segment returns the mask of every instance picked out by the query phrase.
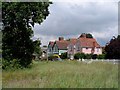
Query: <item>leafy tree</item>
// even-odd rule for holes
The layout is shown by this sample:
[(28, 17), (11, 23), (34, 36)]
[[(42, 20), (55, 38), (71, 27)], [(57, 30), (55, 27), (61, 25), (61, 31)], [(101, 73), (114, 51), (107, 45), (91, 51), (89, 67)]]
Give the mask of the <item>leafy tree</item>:
[(96, 59), (98, 57), (97, 54), (93, 54), (92, 57), (92, 59)]
[(2, 32), (0, 30), (0, 51), (2, 47)]
[(46, 18), (49, 14), (48, 7), (50, 4), (51, 3), (47, 0), (45, 1), (47, 2), (25, 2), (2, 2), (2, 19), (3, 27), (2, 34), (3, 32), (2, 41), (2, 47), (3, 53), (2, 51), (3, 59), (9, 62), (13, 60), (14, 59), (18, 59), (20, 64), (22, 67), (26, 67), (31, 63), (32, 59), (32, 55), (34, 51), (34, 44), (32, 40), (30, 38), (32, 37), (33, 33), (31, 25), (34, 27), (34, 24), (37, 23), (41, 24)]
[(92, 38), (93, 38), (92, 34), (88, 33), (82, 33), (80, 37)]
[(33, 43), (34, 45), (34, 55), (35, 53), (38, 57), (42, 55), (42, 52), (40, 47), (41, 43), (39, 39), (37, 41), (36, 39)]
[(92, 34), (88, 33), (87, 35), (86, 33), (86, 38), (93, 38)]
[(119, 34), (117, 38), (115, 37), (114, 37), (111, 39), (109, 44), (108, 45), (107, 44), (105, 48), (106, 54), (106, 58), (111, 59), (120, 59), (120, 36)]

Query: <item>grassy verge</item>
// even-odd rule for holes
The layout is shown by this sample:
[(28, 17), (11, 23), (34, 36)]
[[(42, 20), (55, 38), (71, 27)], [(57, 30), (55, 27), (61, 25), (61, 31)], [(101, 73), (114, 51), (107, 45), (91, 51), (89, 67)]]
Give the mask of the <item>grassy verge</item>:
[(117, 63), (116, 65), (110, 63), (100, 62), (94, 62), (90, 64), (74, 61), (67, 61), (57, 62), (59, 61), (53, 62), (47, 62), (43, 61), (45, 62), (34, 62), (33, 67), (28, 69), (12, 71), (3, 71), (2, 76), (3, 83), (2, 84), (5, 89), (5, 87), (10, 88), (118, 88), (118, 67)]

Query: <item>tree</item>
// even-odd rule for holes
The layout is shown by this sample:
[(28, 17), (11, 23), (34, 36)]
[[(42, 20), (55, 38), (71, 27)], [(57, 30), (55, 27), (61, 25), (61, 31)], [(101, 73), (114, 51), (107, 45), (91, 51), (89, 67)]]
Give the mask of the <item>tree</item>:
[(34, 54), (38, 56), (38, 57), (42, 55), (42, 52), (40, 47), (41, 43), (39, 39), (37, 40), (36, 40), (33, 42), (34, 46)]
[(106, 54), (106, 58), (109, 59), (120, 59), (120, 36), (119, 34), (117, 38), (115, 37), (114, 37), (111, 39), (109, 44), (108, 45), (107, 44), (105, 48)]
[(92, 34), (88, 33), (82, 33), (80, 37), (92, 38), (93, 38)]
[(86, 33), (86, 38), (93, 38), (92, 34), (88, 33), (87, 35)]
[(47, 2), (25, 2), (2, 2), (2, 19), (3, 27), (2, 34), (3, 32), (2, 41), (2, 47), (3, 53), (2, 51), (3, 59), (6, 60), (8, 62), (13, 61), (11, 60), (15, 59), (19, 60), (19, 64), (23, 67), (26, 67), (31, 63), (32, 59), (32, 55), (34, 51), (34, 44), (32, 40), (30, 38), (32, 37), (33, 33), (31, 26), (31, 24), (34, 28), (34, 24), (37, 23), (41, 24), (46, 18), (49, 15), (48, 6), (52, 3), (47, 0), (45, 1)]

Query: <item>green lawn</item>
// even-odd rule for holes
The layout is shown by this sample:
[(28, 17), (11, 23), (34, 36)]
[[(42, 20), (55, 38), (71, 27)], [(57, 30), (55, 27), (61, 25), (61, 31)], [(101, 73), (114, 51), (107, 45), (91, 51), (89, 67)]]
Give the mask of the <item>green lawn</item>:
[(84, 62), (72, 61), (64, 61), (58, 62), (60, 61), (50, 62), (52, 61), (47, 62), (43, 61), (45, 62), (34, 62), (32, 68), (22, 70), (10, 71), (3, 71), (2, 76), (2, 84), (4, 88), (118, 88), (118, 66), (116, 63), (115, 65), (110, 63), (100, 62), (94, 62), (90, 64), (82, 63)]

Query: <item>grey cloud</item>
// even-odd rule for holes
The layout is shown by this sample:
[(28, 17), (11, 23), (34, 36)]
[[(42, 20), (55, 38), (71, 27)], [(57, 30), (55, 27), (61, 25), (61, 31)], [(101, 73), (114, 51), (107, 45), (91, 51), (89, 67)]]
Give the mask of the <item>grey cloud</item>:
[[(44, 36), (53, 36), (55, 37), (60, 36), (69, 37), (73, 36), (77, 36), (82, 33), (85, 32), (87, 33), (90, 32), (107, 31), (106, 32), (111, 28), (115, 27), (117, 24), (117, 19), (118, 21), (117, 14), (117, 3), (106, 3), (102, 4), (94, 2), (88, 2), (84, 4), (73, 4), (58, 2), (54, 3), (50, 7), (50, 13), (51, 13), (44, 22), (40, 25), (36, 25), (34, 29), (35, 33), (36, 34), (40, 34)], [(115, 32), (117, 32), (116, 30)]]

